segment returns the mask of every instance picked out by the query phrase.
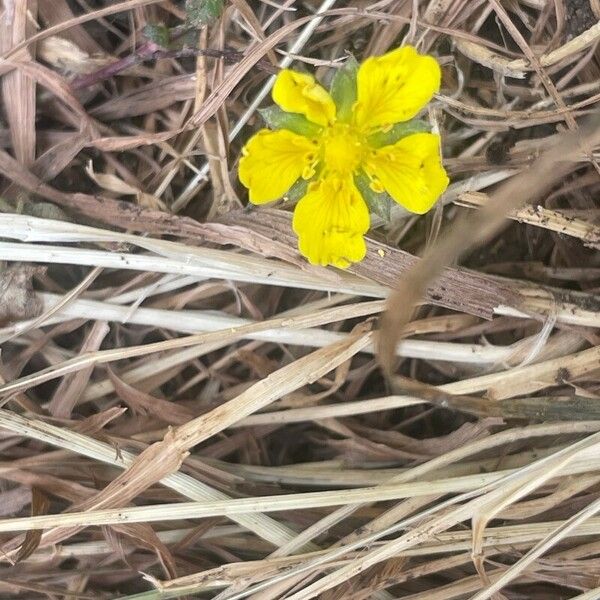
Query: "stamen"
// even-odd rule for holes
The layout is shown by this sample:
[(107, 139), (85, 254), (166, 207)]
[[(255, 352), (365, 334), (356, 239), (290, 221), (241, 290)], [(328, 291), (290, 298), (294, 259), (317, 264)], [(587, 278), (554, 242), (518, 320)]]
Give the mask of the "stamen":
[(372, 178), (370, 182), (370, 186), (369, 186), (374, 192), (378, 193), (382, 193), (386, 190), (378, 179)]
[(313, 165), (306, 165), (303, 169), (302, 173), (302, 177), (304, 180), (308, 180), (312, 178), (315, 174), (315, 169)]

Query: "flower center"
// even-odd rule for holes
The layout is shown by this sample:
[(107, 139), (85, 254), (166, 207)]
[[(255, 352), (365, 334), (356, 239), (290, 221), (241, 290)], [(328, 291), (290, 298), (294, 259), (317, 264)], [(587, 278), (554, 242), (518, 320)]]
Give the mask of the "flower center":
[(362, 161), (364, 152), (364, 147), (354, 129), (348, 125), (338, 123), (326, 129), (322, 135), (321, 140), (321, 154), (324, 172), (330, 173), (333, 172), (346, 175), (351, 174), (359, 167)]

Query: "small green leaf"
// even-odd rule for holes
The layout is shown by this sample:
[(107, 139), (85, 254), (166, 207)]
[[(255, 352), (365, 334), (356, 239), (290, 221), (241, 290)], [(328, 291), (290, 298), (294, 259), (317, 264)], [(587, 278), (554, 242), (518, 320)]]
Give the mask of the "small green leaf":
[(168, 48), (171, 41), (170, 30), (164, 24), (147, 24), (143, 29), (143, 34), (145, 38), (153, 42), (163, 48)]
[(307, 189), (308, 189), (309, 181), (302, 178), (299, 178), (292, 186), (288, 192), (283, 196), (286, 200), (291, 202), (295, 202), (299, 200), (306, 195)]
[(369, 177), (362, 171), (355, 176), (355, 183), (359, 191), (365, 200), (371, 213), (375, 214), (383, 219), (387, 223), (389, 223), (391, 219), (391, 208), (394, 201), (386, 192), (378, 193), (372, 190), (369, 184)]
[(377, 148), (393, 144), (403, 138), (416, 133), (431, 132), (431, 126), (424, 121), (418, 119), (414, 119), (410, 121), (396, 124), (387, 131), (378, 132), (369, 136), (368, 141), (371, 146)]
[(336, 105), (337, 111), (337, 121), (342, 122), (348, 122), (351, 118), (353, 106), (357, 98), (357, 75), (359, 64), (351, 54), (342, 67), (337, 70), (333, 78), (330, 89), (331, 95)]
[(268, 126), (273, 129), (286, 129), (303, 136), (308, 137), (316, 137), (321, 131), (321, 127), (311, 122), (302, 115), (295, 113), (289, 113), (284, 111), (276, 105), (268, 107), (258, 111)]
[(187, 24), (194, 27), (201, 27), (218, 18), (223, 10), (224, 0), (186, 0), (185, 7)]

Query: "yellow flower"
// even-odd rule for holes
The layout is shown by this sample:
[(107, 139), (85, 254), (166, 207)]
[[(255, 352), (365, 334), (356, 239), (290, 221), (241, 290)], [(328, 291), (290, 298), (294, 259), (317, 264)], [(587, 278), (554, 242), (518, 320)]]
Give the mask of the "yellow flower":
[(366, 251), (364, 236), (370, 225), (369, 210), (365, 198), (389, 196), (410, 211), (420, 214), (428, 211), (448, 186), (448, 178), (441, 164), (439, 136), (425, 131), (421, 122), (406, 123), (417, 115), (440, 88), (440, 68), (434, 57), (418, 54), (414, 48), (406, 46), (378, 57), (367, 58), (354, 72), (350, 69), (333, 82), (330, 94), (310, 75), (285, 69), (278, 74), (273, 90), (274, 110), (265, 112), (267, 122), (274, 130), (262, 129), (251, 138), (243, 149), (239, 167), (239, 180), (248, 188), (250, 201), (255, 204), (271, 202), (300, 187), (303, 192), (294, 212), (293, 227), (299, 239), (299, 250), (312, 264), (345, 267), (364, 258)]

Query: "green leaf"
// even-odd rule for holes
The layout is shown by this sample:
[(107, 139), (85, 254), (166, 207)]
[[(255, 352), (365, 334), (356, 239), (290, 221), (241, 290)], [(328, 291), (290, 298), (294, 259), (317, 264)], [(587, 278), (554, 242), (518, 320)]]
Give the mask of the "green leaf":
[(187, 24), (194, 27), (201, 27), (218, 18), (223, 10), (224, 0), (186, 0), (185, 7)]
[(431, 126), (424, 121), (418, 119), (414, 119), (410, 121), (396, 124), (387, 131), (378, 132), (368, 137), (368, 141), (371, 146), (377, 148), (393, 144), (403, 138), (416, 133), (431, 132)]
[(153, 42), (163, 48), (168, 48), (170, 44), (171, 40), (170, 30), (165, 25), (159, 24), (147, 24), (143, 29), (143, 34), (145, 38)]
[(388, 224), (391, 219), (391, 208), (394, 201), (386, 192), (380, 193), (375, 192), (370, 188), (368, 175), (361, 171), (355, 177), (355, 183), (359, 191), (368, 205), (370, 212), (380, 217)]
[(262, 109), (258, 109), (260, 114), (268, 126), (273, 129), (286, 129), (303, 136), (308, 137), (316, 137), (321, 131), (321, 127), (311, 122), (302, 115), (297, 113), (289, 113), (284, 111), (276, 105)]
[(336, 105), (337, 111), (337, 121), (342, 122), (348, 122), (351, 118), (353, 106), (357, 98), (357, 73), (359, 64), (351, 54), (342, 67), (337, 70), (333, 78), (330, 89), (331, 95)]

